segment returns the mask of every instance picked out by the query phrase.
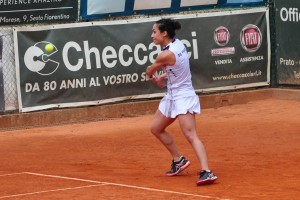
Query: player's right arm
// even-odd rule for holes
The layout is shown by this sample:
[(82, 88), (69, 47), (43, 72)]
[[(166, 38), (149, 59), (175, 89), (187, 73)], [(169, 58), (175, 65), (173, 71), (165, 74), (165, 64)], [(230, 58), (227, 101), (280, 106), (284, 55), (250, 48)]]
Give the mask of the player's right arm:
[(174, 53), (168, 50), (166, 50), (159, 54), (155, 61), (152, 65), (148, 66), (146, 70), (146, 74), (148, 78), (152, 75), (157, 71), (162, 68), (166, 67), (167, 66), (172, 66), (174, 65), (176, 61), (176, 57), (175, 57)]
[(155, 61), (152, 65), (148, 66), (146, 70), (146, 75), (149, 80), (155, 83), (160, 87), (165, 87), (164, 83), (165, 81), (166, 75), (165, 73), (160, 76), (157, 73), (158, 70), (163, 68), (167, 66), (172, 66), (175, 64), (176, 60), (174, 53), (168, 50), (166, 50), (159, 54)]

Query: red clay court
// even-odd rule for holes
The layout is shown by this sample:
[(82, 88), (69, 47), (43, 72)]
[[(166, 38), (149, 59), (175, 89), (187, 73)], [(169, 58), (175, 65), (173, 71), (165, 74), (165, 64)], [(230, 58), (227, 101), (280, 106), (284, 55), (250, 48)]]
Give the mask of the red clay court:
[(191, 147), (184, 138), (176, 121), (169, 129), (182, 152), (191, 162), (191, 166), (181, 174), (175, 177), (167, 177), (163, 174), (169, 169), (171, 162), (170, 155), (158, 141), (149, 131), (149, 126), (153, 116), (149, 114), (141, 116), (111, 120), (14, 130), (7, 130), (0, 132), (0, 199), (29, 200), (72, 199), (89, 200), (93, 199), (114, 200), (124, 199), (137, 200), (169, 199), (202, 200), (236, 200), (240, 199), (281, 200), (299, 199), (300, 173), (299, 165), (300, 161), (300, 122), (299, 118), (300, 114), (299, 92), (276, 91), (270, 95), (262, 97), (261, 93), (246, 93), (252, 101), (237, 103), (242, 100), (239, 95), (228, 94), (229, 98), (216, 97), (212, 100), (202, 100), (203, 104), (210, 104), (215, 106), (204, 106), (202, 114), (197, 116), (198, 133), (206, 147), (211, 168), (219, 178), (214, 185), (196, 187), (195, 181), (198, 177), (199, 166), (194, 153)]

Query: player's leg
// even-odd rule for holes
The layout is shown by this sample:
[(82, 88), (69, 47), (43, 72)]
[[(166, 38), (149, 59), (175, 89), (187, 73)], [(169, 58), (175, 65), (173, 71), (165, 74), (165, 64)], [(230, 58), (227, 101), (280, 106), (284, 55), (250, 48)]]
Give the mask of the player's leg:
[(154, 116), (150, 129), (153, 135), (155, 135), (167, 149), (171, 154), (174, 160), (177, 160), (181, 156), (174, 142), (172, 137), (166, 130), (167, 127), (174, 122), (176, 118), (168, 118), (163, 115), (159, 110), (157, 110)]
[(203, 144), (199, 138), (196, 131), (196, 125), (195, 116), (192, 114), (188, 113), (184, 115), (179, 115), (178, 118), (181, 129), (183, 132), (185, 136), (188, 141), (192, 146), (197, 156), (197, 157), (201, 164), (202, 170), (204, 170), (209, 169), (208, 165), (207, 156), (205, 148)]
[(206, 151), (204, 146), (197, 134), (196, 128), (196, 124), (195, 115), (189, 113), (184, 115), (179, 115), (178, 118), (180, 125), (181, 128), (184, 134), (188, 141), (192, 146), (200, 162), (202, 169), (200, 172), (200, 176), (198, 180), (196, 182), (197, 185), (209, 184), (214, 182), (217, 178), (208, 167), (208, 163)]
[(161, 142), (167, 149), (169, 151), (173, 158), (171, 166), (171, 169), (167, 172), (166, 173), (167, 176), (174, 176), (181, 172), (183, 170), (187, 168), (190, 164), (190, 162), (181, 155), (174, 142), (172, 137), (166, 130), (166, 129), (170, 124), (174, 122), (176, 118), (168, 118), (163, 115), (159, 110), (157, 110), (154, 116), (154, 118), (151, 125), (151, 131)]

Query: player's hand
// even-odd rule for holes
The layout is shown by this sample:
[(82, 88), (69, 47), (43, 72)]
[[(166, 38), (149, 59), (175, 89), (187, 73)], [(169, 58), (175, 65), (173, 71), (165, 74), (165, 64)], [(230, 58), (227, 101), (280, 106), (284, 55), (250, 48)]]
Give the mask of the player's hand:
[(165, 77), (163, 76), (158, 76), (158, 77), (153, 74), (153, 76), (152, 74), (149, 78), (149, 80), (157, 85), (161, 88), (164, 88), (165, 86)]
[(150, 75), (148, 79), (152, 82), (156, 84), (157, 82), (157, 77), (153, 74), (154, 75)]
[(161, 88), (165, 88), (165, 78), (164, 77), (160, 77), (158, 78), (157, 79), (156, 84)]

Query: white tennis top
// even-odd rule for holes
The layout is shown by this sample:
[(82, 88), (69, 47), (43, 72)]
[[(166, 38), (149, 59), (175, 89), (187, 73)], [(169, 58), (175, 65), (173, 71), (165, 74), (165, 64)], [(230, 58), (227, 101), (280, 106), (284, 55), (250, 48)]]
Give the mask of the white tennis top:
[(164, 70), (167, 74), (167, 80), (168, 78), (167, 84), (168, 92), (166, 96), (169, 99), (175, 100), (183, 97), (187, 97), (196, 95), (196, 94), (192, 85), (191, 74), (190, 70), (189, 57), (186, 49), (184, 45), (180, 40), (176, 39), (175, 39), (165, 47), (164, 50), (169, 50), (175, 54), (176, 60), (175, 64), (172, 66), (166, 66)]

